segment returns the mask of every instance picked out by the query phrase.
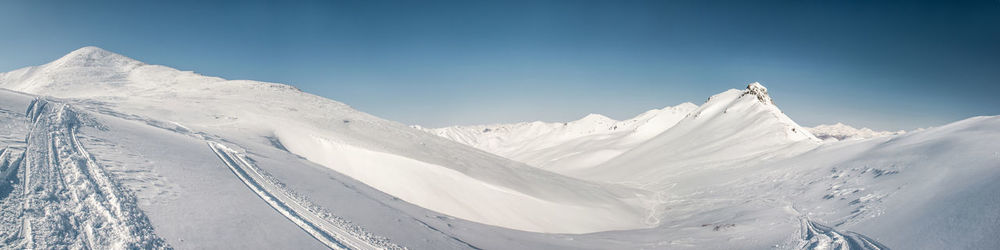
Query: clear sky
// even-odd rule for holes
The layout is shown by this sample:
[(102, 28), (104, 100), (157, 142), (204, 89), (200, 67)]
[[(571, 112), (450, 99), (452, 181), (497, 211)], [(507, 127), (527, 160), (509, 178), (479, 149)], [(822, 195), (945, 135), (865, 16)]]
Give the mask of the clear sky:
[(146, 62), (231, 79), (248, 79), (284, 83), (348, 104), (360, 110), (403, 123), (436, 126), (540, 120), (567, 122), (595, 112), (622, 120), (647, 110), (689, 101), (700, 104), (711, 95), (757, 80), (767, 86), (780, 109), (804, 126), (838, 122), (880, 129), (908, 129), (939, 125), (978, 115), (1000, 115), (1000, 1), (884, 1), (731, 1), (468, 1), (444, 2), (402, 1), (235, 2), (181, 1), (0, 1), (0, 72), (48, 62), (79, 47), (94, 45)]

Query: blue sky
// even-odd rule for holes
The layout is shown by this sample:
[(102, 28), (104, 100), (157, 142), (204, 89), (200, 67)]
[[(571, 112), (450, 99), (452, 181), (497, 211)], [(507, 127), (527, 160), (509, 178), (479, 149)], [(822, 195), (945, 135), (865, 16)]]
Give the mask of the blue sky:
[(977, 115), (1000, 115), (1000, 1), (885, 2), (857, 1), (465, 1), (443, 2), (399, 1), (239, 2), (65, 1), (0, 1), (0, 72), (48, 62), (79, 47), (94, 45), (150, 63), (231, 79), (248, 79), (285, 83), (351, 105), (360, 110), (403, 123), (436, 126), (541, 120), (566, 122), (594, 112), (622, 120), (647, 110), (689, 101), (699, 104), (711, 95), (755, 81), (763, 82), (784, 112), (803, 125), (840, 122), (879, 129), (908, 129), (939, 125)]

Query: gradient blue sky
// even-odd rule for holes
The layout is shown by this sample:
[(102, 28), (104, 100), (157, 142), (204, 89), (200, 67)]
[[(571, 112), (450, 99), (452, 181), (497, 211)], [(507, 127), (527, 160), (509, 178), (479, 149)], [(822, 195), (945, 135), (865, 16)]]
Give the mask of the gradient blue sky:
[(287, 83), (316, 94), (350, 104), (360, 110), (403, 123), (436, 126), (541, 120), (566, 122), (594, 112), (622, 120), (647, 110), (689, 101), (700, 104), (711, 95), (758, 80), (769, 88), (779, 107), (802, 125), (840, 122), (879, 129), (908, 129), (939, 125), (977, 115), (1000, 115), (1000, 0), (967, 2), (873, 1), (469, 1), (440, 2), (402, 1), (238, 2), (174, 1), (158, 3), (143, 1), (0, 1), (0, 72), (45, 63), (82, 46), (94, 45), (150, 63), (232, 79), (247, 79)]

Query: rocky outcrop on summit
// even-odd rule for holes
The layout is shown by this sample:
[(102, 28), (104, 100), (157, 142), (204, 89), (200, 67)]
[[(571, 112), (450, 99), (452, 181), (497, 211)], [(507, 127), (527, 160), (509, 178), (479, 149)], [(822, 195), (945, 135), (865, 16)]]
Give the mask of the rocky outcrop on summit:
[(773, 102), (769, 95), (768, 96), (767, 88), (762, 85), (758, 82), (753, 83), (749, 84), (744, 92), (741, 96), (751, 95), (756, 96), (759, 101), (765, 104), (773, 104)]

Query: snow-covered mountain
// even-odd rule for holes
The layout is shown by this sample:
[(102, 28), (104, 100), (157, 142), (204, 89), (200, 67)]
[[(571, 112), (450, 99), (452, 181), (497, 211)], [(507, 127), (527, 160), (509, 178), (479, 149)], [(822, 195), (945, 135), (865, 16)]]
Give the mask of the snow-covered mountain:
[(452, 127), (423, 131), (357, 111), (342, 103), (305, 93), (288, 85), (210, 77), (141, 62), (94, 47), (85, 47), (47, 64), (0, 74), (0, 248), (77, 248), (402, 249), (841, 249), (994, 249), (1000, 246), (998, 217), (1000, 170), (1000, 116), (976, 117), (931, 129), (867, 139), (823, 142), (780, 111), (759, 83), (719, 93), (700, 106), (688, 103), (649, 112), (620, 122), (595, 114), (574, 122)]
[[(208, 141), (231, 143), (229, 147), (248, 148), (265, 146), (285, 150), (359, 180), (384, 192), (420, 206), (464, 219), (528, 231), (574, 233), (648, 227), (642, 221), (648, 209), (641, 205), (641, 191), (573, 179), (531, 167), (357, 111), (344, 104), (306, 93), (287, 85), (250, 81), (231, 81), (144, 63), (94, 47), (84, 47), (46, 65), (21, 69), (0, 75), (0, 87), (39, 95), (73, 99), (74, 106), (109, 114), (120, 114), (175, 131), (185, 131)], [(467, 202), (477, 199), (482, 202)]]
[(825, 140), (832, 139), (840, 141), (841, 140), (867, 139), (871, 138), (898, 135), (906, 132), (902, 130), (893, 132), (894, 131), (877, 131), (867, 128), (863, 128), (859, 129), (842, 123), (838, 123), (831, 125), (824, 124), (813, 127), (807, 129), (818, 138)]
[(790, 157), (812, 149), (819, 145), (820, 140), (786, 116), (773, 103), (765, 87), (758, 83), (751, 83), (743, 90), (732, 89), (711, 97), (702, 105), (667, 130), (639, 146), (596, 167), (572, 174), (583, 178), (614, 182), (637, 182), (646, 185), (667, 185), (662, 181), (667, 177), (681, 172), (694, 171), (721, 171), (717, 168), (738, 167), (769, 159)]
[[(777, 238), (782, 236), (765, 233), (784, 223), (799, 224), (802, 236), (777, 247), (816, 249), (841, 246), (865, 249), (887, 249), (886, 245), (908, 249), (990, 249), (1000, 242), (962, 235), (973, 229), (972, 235), (983, 235), (981, 230), (993, 232), (999, 229), (989, 207), (1000, 204), (1000, 199), (991, 194), (990, 187), (1000, 176), (1000, 169), (994, 168), (999, 160), (1000, 143), (990, 141), (1000, 134), (1000, 117), (977, 117), (940, 127), (908, 134), (857, 129), (842, 124), (812, 128), (802, 128), (780, 111), (762, 85), (753, 82), (743, 90), (729, 90), (714, 96), (653, 136), (595, 165), (582, 164), (580, 168), (562, 167), (560, 173), (600, 182), (620, 183), (655, 192), (661, 202), (651, 218), (661, 224), (695, 231), (699, 227), (710, 227), (714, 231), (735, 230), (728, 237)], [(576, 136), (572, 145), (565, 146), (547, 136), (552, 130), (510, 129), (521, 127), (556, 127), (560, 124), (524, 123), (511, 125), (453, 127), (428, 130), (436, 134), (518, 160), (520, 156), (507, 149), (541, 144), (572, 149), (581, 145), (589, 147), (587, 152), (599, 152), (606, 147), (601, 137)], [(713, 245), (695, 237), (685, 243), (697, 246)], [(946, 213), (933, 220), (917, 219), (938, 212)], [(942, 201), (928, 201), (917, 197), (929, 194)], [(937, 227), (945, 220), (953, 220), (946, 229)], [(595, 127), (602, 128), (614, 122), (602, 122)], [(941, 236), (928, 238), (929, 231)], [(820, 140), (836, 138), (825, 144)]]
[[(601, 115), (591, 114), (579, 120), (565, 123), (550, 123), (538, 122), (509, 124), (449, 127), (425, 130), (443, 137), (534, 166), (562, 173), (596, 180), (617, 182), (638, 180), (623, 175), (652, 177), (656, 171), (666, 171), (670, 168), (661, 164), (667, 162), (673, 165), (683, 164), (704, 166), (708, 164), (729, 165), (734, 162), (792, 156), (817, 146), (820, 140), (786, 116), (774, 105), (764, 86), (753, 82), (743, 90), (730, 90), (711, 97), (702, 107), (689, 103), (645, 112), (632, 119), (616, 121)], [(655, 162), (643, 167), (641, 162)]]
[(440, 136), (527, 164), (556, 172), (565, 172), (594, 166), (616, 156), (665, 131), (697, 107), (691, 103), (684, 103), (680, 105), (647, 111), (633, 118), (619, 121), (597, 114), (590, 114), (578, 120), (563, 123), (527, 122), (522, 123), (470, 126), (457, 126), (425, 130)]

